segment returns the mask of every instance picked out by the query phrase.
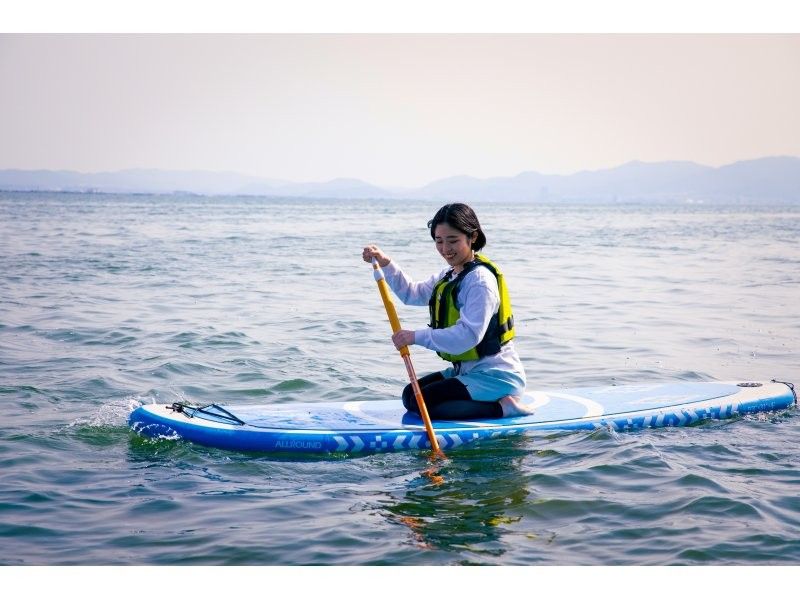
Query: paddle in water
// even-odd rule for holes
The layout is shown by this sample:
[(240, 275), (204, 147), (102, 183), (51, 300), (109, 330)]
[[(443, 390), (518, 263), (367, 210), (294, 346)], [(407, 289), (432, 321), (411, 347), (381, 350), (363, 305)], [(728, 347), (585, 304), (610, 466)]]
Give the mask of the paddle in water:
[[(407, 344), (400, 349), (400, 353), (403, 358), (420, 413), (429, 439), (434, 457), (445, 457), (437, 441), (412, 362)], [(385, 309), (394, 334), (402, 328), (393, 302), (390, 295), (390, 291), (376, 257), (372, 261), (375, 277)]]

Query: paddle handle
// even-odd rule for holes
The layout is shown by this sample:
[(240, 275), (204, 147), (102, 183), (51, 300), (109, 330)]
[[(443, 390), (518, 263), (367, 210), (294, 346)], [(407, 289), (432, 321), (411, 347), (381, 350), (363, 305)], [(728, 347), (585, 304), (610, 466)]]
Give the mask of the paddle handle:
[[(404, 361), (420, 414), (423, 420), (433, 453), (437, 456), (444, 456), (439, 446), (424, 400), (413, 366), (408, 346), (404, 346), (399, 350)], [(398, 332), (401, 328), (398, 315), (390, 294), (389, 288), (377, 259), (372, 259), (374, 275), (393, 333)]]
[[(375, 257), (372, 261), (374, 271), (374, 275), (393, 333), (395, 333), (402, 329), (395, 306), (390, 295), (390, 290), (379, 265)], [(399, 350), (402, 357), (410, 356), (410, 351), (406, 345)]]

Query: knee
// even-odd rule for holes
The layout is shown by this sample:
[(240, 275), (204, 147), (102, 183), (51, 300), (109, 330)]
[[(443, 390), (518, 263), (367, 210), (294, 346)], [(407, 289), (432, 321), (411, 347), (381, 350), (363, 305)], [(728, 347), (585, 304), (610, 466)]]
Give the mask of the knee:
[(412, 385), (408, 384), (404, 389), (402, 393), (402, 400), (403, 404), (407, 411), (418, 412), (418, 408)]

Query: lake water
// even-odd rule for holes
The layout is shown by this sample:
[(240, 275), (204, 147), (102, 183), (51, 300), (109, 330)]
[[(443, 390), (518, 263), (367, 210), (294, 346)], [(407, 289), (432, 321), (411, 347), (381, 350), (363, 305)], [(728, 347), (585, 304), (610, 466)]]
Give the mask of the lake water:
[[(184, 401), (246, 404), (394, 399), (406, 382), (369, 266), (360, 260), (362, 245), (377, 242), (412, 275), (423, 277), (443, 267), (424, 225), (440, 205), (434, 202), (4, 193), (0, 195), (0, 399), (4, 415), (0, 438), (0, 560), (3, 565), (429, 565), (461, 564), (542, 565), (800, 565), (800, 417), (795, 409), (690, 427), (621, 433), (607, 431), (535, 434), (449, 450), (440, 485), (421, 474), (428, 464), (425, 454), (412, 452), (351, 457), (282, 457), (221, 451), (177, 441), (143, 439), (129, 431), (125, 419), (139, 403)], [(776, 379), (800, 382), (800, 206), (557, 205), (474, 203), (489, 240), (485, 254), (505, 268), (519, 329), (517, 344), (533, 389), (680, 380)], [(444, 367), (435, 355), (418, 348), (412, 352), (419, 374)], [(406, 328), (426, 326), (426, 309), (397, 306)]]

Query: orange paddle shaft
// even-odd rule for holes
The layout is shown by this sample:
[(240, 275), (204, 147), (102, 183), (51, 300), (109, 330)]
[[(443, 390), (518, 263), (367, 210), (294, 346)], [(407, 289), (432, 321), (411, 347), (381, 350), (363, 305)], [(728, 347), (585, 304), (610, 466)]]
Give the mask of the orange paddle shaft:
[[(403, 346), (399, 351), (404, 360), (410, 381), (425, 428), (434, 454), (443, 455), (433, 430), (432, 425), (413, 366), (408, 346)], [(374, 274), (393, 333), (397, 332), (402, 328), (393, 302), (391, 298), (389, 289), (377, 259), (372, 259)]]

